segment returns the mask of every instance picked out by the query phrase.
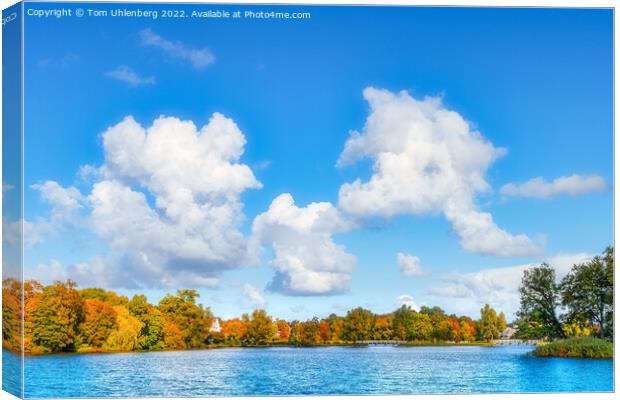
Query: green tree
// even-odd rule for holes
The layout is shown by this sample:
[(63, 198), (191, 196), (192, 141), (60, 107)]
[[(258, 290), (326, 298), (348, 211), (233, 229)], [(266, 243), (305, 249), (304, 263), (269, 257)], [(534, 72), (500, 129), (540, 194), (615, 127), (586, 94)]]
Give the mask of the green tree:
[(403, 305), (395, 311), (392, 321), (392, 329), (394, 338), (400, 340), (407, 340), (409, 336), (410, 328), (413, 322), (413, 316), (415, 312), (408, 305)]
[(35, 344), (53, 352), (72, 351), (76, 349), (79, 339), (79, 327), (83, 319), (83, 300), (76, 289), (76, 283), (70, 279), (65, 282), (56, 281), (53, 285), (45, 287), (41, 296), (40, 303), (32, 315), (32, 337)]
[(429, 314), (414, 311), (408, 305), (403, 305), (394, 312), (392, 323), (393, 334), (395, 339), (411, 341), (416, 340), (425, 341), (430, 340), (433, 334), (433, 326)]
[(149, 305), (146, 296), (142, 295), (134, 295), (131, 300), (127, 303), (127, 307), (131, 315), (132, 315), (140, 319), (145, 318), (149, 312)]
[(448, 318), (443, 309), (437, 306), (431, 308), (431, 307), (422, 306), (420, 310), (420, 314), (424, 314), (429, 316), (433, 327), (432, 338), (443, 341), (451, 340), (455, 340), (455, 335), (451, 328)]
[(613, 321), (613, 248), (608, 248), (602, 257), (594, 257), (591, 261), (581, 264), (574, 265), (571, 270), (564, 278), (561, 283), (562, 295), (562, 303), (568, 310), (564, 318), (568, 321), (577, 323), (585, 321), (598, 328), (599, 336), (610, 336), (611, 328)]
[(358, 307), (348, 312), (344, 321), (344, 330), (343, 334), (345, 339), (351, 341), (361, 341), (370, 339), (374, 316), (371, 311)]
[(246, 326), (245, 343), (251, 345), (265, 345), (271, 342), (276, 331), (276, 328), (271, 317), (267, 313), (265, 310), (254, 310), (250, 318), (245, 314), (242, 319)]
[(126, 305), (128, 301), (126, 296), (119, 295), (112, 291), (107, 291), (101, 288), (87, 288), (79, 290), (80, 296), (84, 299), (96, 299), (107, 303), (113, 306), (120, 305)]
[[(550, 338), (563, 337), (562, 326), (556, 313), (556, 310), (560, 303), (560, 294), (559, 285), (556, 284), (556, 278), (554, 269), (544, 262), (540, 266), (525, 270), (520, 288), (520, 308), (517, 314), (521, 321), (519, 324), (520, 334), (541, 338), (545, 337)], [(527, 331), (521, 331), (523, 329)]]
[(165, 333), (165, 319), (162, 313), (158, 309), (152, 308), (146, 315), (139, 319), (143, 324), (140, 334), (140, 345), (142, 349), (149, 350), (161, 350), (166, 348)]

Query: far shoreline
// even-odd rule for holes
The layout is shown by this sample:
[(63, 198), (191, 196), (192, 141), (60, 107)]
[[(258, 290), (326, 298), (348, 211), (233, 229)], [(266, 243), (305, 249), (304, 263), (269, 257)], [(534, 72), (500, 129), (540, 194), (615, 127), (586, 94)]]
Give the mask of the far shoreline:
[[(120, 351), (100, 349), (87, 349), (70, 352), (25, 352), (23, 356), (32, 357), (54, 355), (62, 355), (125, 354), (138, 354), (153, 353), (195, 351), (206, 350), (229, 349), (254, 349), (277, 348), (297, 348), (301, 349), (316, 348), (343, 347), (376, 347), (380, 346), (391, 347), (490, 347), (499, 346), (495, 343), (486, 341), (466, 342), (455, 343), (453, 342), (430, 342), (384, 343), (337, 343), (310, 345), (303, 345), (284, 343), (276, 343), (261, 345), (210, 345), (198, 348), (178, 349), (144, 350)], [(3, 350), (6, 350), (15, 355), (20, 355), (19, 351), (3, 346)], [(529, 345), (525, 343), (518, 345)]]

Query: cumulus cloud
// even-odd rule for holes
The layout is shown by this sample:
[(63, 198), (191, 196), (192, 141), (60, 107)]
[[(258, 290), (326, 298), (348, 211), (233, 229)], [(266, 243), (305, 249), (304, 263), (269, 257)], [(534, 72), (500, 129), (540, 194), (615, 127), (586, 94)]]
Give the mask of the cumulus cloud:
[(113, 70), (106, 72), (106, 76), (126, 83), (134, 87), (138, 86), (151, 85), (155, 84), (155, 76), (142, 76), (135, 71), (129, 67), (125, 65), (121, 65)]
[(244, 305), (248, 308), (259, 309), (263, 309), (266, 305), (266, 301), (260, 291), (249, 283), (246, 283), (243, 287), (244, 300), (243, 301)]
[(529, 180), (523, 183), (508, 183), (499, 190), (502, 195), (514, 197), (528, 197), (544, 199), (564, 195), (570, 195), (574, 196), (604, 190), (606, 186), (606, 182), (602, 177), (595, 175), (580, 175), (575, 174), (568, 176), (564, 176), (557, 178), (550, 182), (541, 177), (537, 177)]
[(447, 276), (443, 280), (445, 284), (429, 289), (428, 293), (436, 298), (435, 303), (442, 305), (453, 312), (464, 313), (470, 315), (476, 315), (482, 306), (487, 303), (511, 316), (516, 312), (519, 305), (519, 287), (524, 270), (540, 265), (543, 261), (555, 268), (557, 278), (560, 279), (566, 275), (574, 264), (586, 262), (592, 258), (593, 254), (581, 253), (574, 254), (562, 254), (541, 259), (540, 262), (486, 269), (468, 273), (457, 273)]
[(215, 62), (215, 57), (211, 51), (207, 48), (192, 48), (180, 41), (171, 41), (155, 33), (149, 28), (140, 31), (139, 35), (141, 44), (146, 47), (152, 47), (160, 49), (170, 57), (189, 62), (196, 69), (202, 69)]
[(540, 251), (539, 245), (524, 235), (513, 235), (498, 227), (490, 214), (480, 211), (475, 202), (476, 195), (488, 191), (490, 187), (485, 178), (486, 171), (495, 160), (505, 153), (504, 149), (494, 147), (459, 114), (444, 107), (440, 98), (428, 97), (418, 101), (404, 91), (396, 94), (383, 90), (370, 87), (364, 90), (364, 97), (370, 105), (370, 113), (362, 132), (352, 132), (337, 163), (341, 167), (352, 164), (364, 158), (372, 160), (372, 176), (365, 182), (359, 179), (341, 186), (339, 193), (339, 205), (344, 211), (360, 217), (377, 216), (388, 218), (403, 214), (421, 215), (443, 213), (460, 239), (462, 247), (467, 251), (483, 254), (507, 256), (519, 256), (535, 254)]
[(422, 276), (426, 274), (421, 268), (420, 263), (420, 259), (419, 257), (399, 252), (397, 255), (397, 263), (400, 270), (402, 274), (409, 277)]
[(305, 207), (297, 207), (291, 194), (282, 194), (273, 200), (268, 210), (255, 218), (252, 230), (254, 240), (259, 244), (271, 246), (275, 256), (271, 263), (277, 272), (269, 286), (269, 290), (291, 295), (324, 295), (348, 292), (352, 272), (356, 263), (356, 257), (346, 252), (345, 247), (334, 242), (333, 234), (347, 231), (353, 227), (330, 202), (311, 203)]
[(403, 305), (407, 306), (416, 311), (419, 311), (420, 309), (419, 305), (415, 302), (413, 297), (409, 295), (401, 295), (396, 298), (396, 306), (399, 308), (403, 306)]
[(105, 162), (100, 168), (101, 179), (94, 184), (88, 199), (91, 208), (90, 219), (92, 231), (107, 242), (112, 250), (120, 252), (146, 286), (173, 286), (183, 281), (197, 286), (213, 286), (222, 270), (250, 265), (257, 262), (256, 256), (251, 253), (246, 238), (237, 228), (244, 218), (240, 196), (245, 190), (262, 187), (248, 166), (238, 162), (244, 151), (245, 137), (233, 120), (215, 112), (206, 125), (199, 129), (190, 121), (184, 121), (171, 117), (158, 117), (149, 128), (144, 128), (131, 117), (127, 117), (102, 134)]

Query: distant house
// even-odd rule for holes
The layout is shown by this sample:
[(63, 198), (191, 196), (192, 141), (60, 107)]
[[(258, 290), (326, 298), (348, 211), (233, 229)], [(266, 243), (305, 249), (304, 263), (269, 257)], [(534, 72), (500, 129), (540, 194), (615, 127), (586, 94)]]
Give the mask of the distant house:
[(515, 335), (518, 330), (517, 328), (512, 327), (508, 326), (504, 331), (500, 333), (500, 335), (499, 339), (506, 340), (506, 339), (510, 339)]
[(209, 332), (214, 333), (220, 333), (222, 329), (221, 328), (220, 323), (218, 318), (215, 318), (212, 322), (210, 328), (209, 327)]

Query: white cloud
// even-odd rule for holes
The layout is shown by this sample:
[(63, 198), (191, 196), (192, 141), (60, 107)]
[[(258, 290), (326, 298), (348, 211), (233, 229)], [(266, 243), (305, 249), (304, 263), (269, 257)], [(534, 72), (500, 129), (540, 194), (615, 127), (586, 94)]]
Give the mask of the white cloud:
[(105, 75), (112, 78), (126, 83), (134, 87), (138, 86), (151, 85), (155, 85), (155, 76), (142, 76), (129, 67), (125, 65), (121, 65), (114, 69), (115, 70), (107, 71)]
[(396, 306), (399, 308), (403, 306), (403, 305), (407, 306), (416, 311), (419, 311), (420, 307), (419, 306), (414, 300), (412, 296), (408, 295), (401, 295), (396, 298)]
[(505, 153), (504, 149), (496, 148), (456, 112), (446, 109), (439, 98), (428, 97), (422, 100), (417, 100), (404, 91), (397, 94), (371, 87), (364, 89), (364, 96), (370, 106), (370, 114), (362, 132), (352, 132), (338, 161), (337, 166), (345, 166), (354, 163), (363, 158), (369, 158), (373, 163), (373, 174), (366, 183), (359, 179), (341, 186), (339, 194), (339, 205), (344, 211), (361, 217), (374, 216), (389, 218), (401, 214), (421, 215), (443, 213), (451, 224), (466, 251), (489, 255), (518, 256), (535, 254), (540, 251), (540, 247), (524, 235), (512, 235), (498, 227), (489, 213), (481, 212), (475, 203), (475, 195), (489, 191), (489, 185), (485, 178), (486, 171), (495, 160)]
[(21, 220), (11, 222), (3, 220), (5, 232), (4, 241), (13, 246), (20, 245), (23, 231), (23, 239), (25, 247), (31, 247), (36, 245), (48, 238), (56, 235), (61, 232), (78, 225), (80, 221), (80, 210), (83, 208), (84, 198), (78, 189), (72, 186), (68, 187), (64, 187), (54, 181), (48, 181), (31, 185), (30, 188), (38, 191), (42, 200), (51, 206), (50, 216), (46, 217), (42, 217), (32, 221), (24, 220), (23, 225)]
[(248, 308), (258, 309), (262, 309), (267, 305), (266, 301), (260, 291), (250, 284), (246, 283), (243, 287), (243, 293), (245, 297), (243, 302), (245, 307)]
[(62, 221), (67, 221), (74, 217), (77, 211), (82, 207), (83, 197), (79, 190), (73, 186), (69, 187), (64, 187), (57, 183), (57, 182), (49, 180), (45, 182), (31, 185), (32, 189), (39, 191), (41, 198), (52, 206), (51, 219), (53, 223), (58, 223)]
[(11, 221), (3, 216), (2, 221), (2, 241), (12, 247), (17, 247), (21, 246), (22, 234), (22, 225), (21, 220), (15, 221)]
[(447, 276), (442, 280), (447, 284), (429, 289), (428, 293), (436, 298), (433, 302), (443, 306), (451, 312), (463, 313), (468, 315), (475, 316), (486, 302), (500, 311), (504, 311), (507, 316), (513, 316), (519, 306), (519, 288), (524, 270), (540, 265), (543, 261), (555, 268), (558, 280), (565, 276), (574, 264), (585, 262), (591, 259), (593, 255), (585, 253), (577, 253), (575, 254), (562, 254), (545, 258), (537, 262), (512, 266), (493, 268), (467, 273), (457, 273)]
[(185, 281), (196, 286), (214, 286), (223, 270), (251, 265), (257, 263), (257, 257), (251, 252), (246, 239), (237, 227), (244, 218), (240, 197), (244, 190), (261, 187), (248, 166), (239, 162), (245, 146), (245, 138), (235, 122), (216, 112), (206, 125), (199, 129), (191, 122), (169, 117), (159, 117), (146, 129), (129, 116), (102, 134), (105, 162), (99, 169), (102, 178), (94, 184), (88, 199), (91, 209), (90, 219), (92, 231), (109, 244), (110, 248), (123, 254), (123, 260), (145, 286), (171, 287)]
[(282, 194), (273, 200), (268, 210), (255, 218), (252, 231), (254, 239), (260, 244), (272, 246), (274, 253), (272, 264), (277, 272), (268, 288), (273, 291), (293, 295), (321, 295), (343, 293), (348, 291), (352, 272), (357, 259), (346, 251), (345, 247), (334, 242), (332, 235), (352, 228), (351, 224), (343, 218), (339, 211), (328, 202), (313, 203), (301, 208), (296, 206), (293, 197), (289, 194)]
[(193, 67), (197, 69), (202, 69), (215, 62), (215, 57), (211, 51), (207, 48), (192, 48), (179, 41), (171, 41), (155, 33), (149, 28), (143, 30), (139, 33), (141, 44), (147, 47), (153, 47), (158, 48), (165, 52), (168, 56), (190, 62)]
[(3, 182), (2, 185), (2, 191), (3, 195), (4, 193), (9, 191), (15, 188), (13, 185), (6, 183)]
[(94, 257), (88, 261), (67, 265), (63, 265), (59, 260), (52, 260), (48, 263), (41, 263), (33, 267), (26, 267), (24, 270), (24, 275), (26, 279), (35, 279), (44, 284), (50, 284), (57, 280), (64, 280), (71, 279), (77, 282), (80, 287), (95, 287), (136, 289), (142, 287), (141, 277), (134, 274), (133, 271), (126, 269), (124, 264), (121, 260), (113, 259), (108, 259), (101, 257)]
[(421, 268), (420, 263), (419, 257), (399, 252), (397, 255), (397, 263), (402, 274), (409, 277), (422, 276), (426, 274)]
[(580, 175), (575, 174), (568, 176), (564, 176), (557, 178), (550, 182), (541, 177), (537, 177), (529, 180), (523, 183), (509, 183), (505, 185), (500, 189), (500, 193), (505, 196), (522, 197), (530, 197), (543, 199), (563, 195), (579, 195), (604, 190), (606, 186), (606, 182), (602, 177), (595, 175)]

